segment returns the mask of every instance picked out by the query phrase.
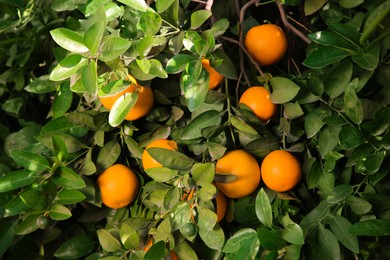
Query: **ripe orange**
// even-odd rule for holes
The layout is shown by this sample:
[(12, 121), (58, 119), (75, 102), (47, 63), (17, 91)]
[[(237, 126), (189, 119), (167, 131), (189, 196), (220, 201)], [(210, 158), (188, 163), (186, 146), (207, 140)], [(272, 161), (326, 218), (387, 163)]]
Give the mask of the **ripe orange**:
[(217, 223), (218, 223), (225, 217), (227, 210), (227, 201), (225, 195), (221, 192), (217, 192), (217, 194), (215, 198), (215, 205), (217, 217)]
[(228, 183), (216, 182), (217, 187), (229, 198), (240, 198), (248, 195), (255, 191), (260, 183), (260, 168), (254, 156), (247, 152), (243, 150), (234, 150), (228, 152), (216, 162), (216, 173), (222, 175), (230, 174), (236, 176), (237, 178), (231, 182)]
[(209, 88), (210, 90), (215, 88), (219, 85), (220, 85), (224, 78), (225, 77), (218, 72), (212, 67), (211, 68), (210, 61), (207, 59), (203, 58), (202, 61), (202, 65), (205, 70), (209, 73)]
[(265, 87), (259, 86), (253, 86), (244, 91), (244, 92), (240, 98), (239, 103), (244, 104), (250, 108), (256, 116), (262, 121), (267, 121), (275, 114), (277, 106), (271, 100), (269, 91)]
[(136, 198), (139, 188), (139, 182), (137, 177), (135, 173), (128, 167), (124, 165), (120, 164), (115, 164), (108, 168), (102, 173), (98, 176), (97, 183), (101, 193), (102, 202), (107, 206), (115, 209), (122, 208), (130, 204)]
[(287, 40), (286, 36), (284, 32), (279, 26), (272, 24), (264, 24), (252, 27), (247, 33), (245, 37), (245, 45), (248, 51), (255, 60), (262, 66), (268, 66), (274, 64), (280, 60), (284, 55), (287, 49)]
[(283, 150), (274, 150), (265, 157), (261, 165), (262, 179), (266, 186), (275, 191), (280, 192), (284, 192), (289, 190), (293, 188), (300, 180), (302, 175), (300, 162), (293, 155), (287, 151)]
[(148, 148), (156, 147), (159, 148), (164, 148), (170, 150), (177, 150), (177, 144), (176, 142), (172, 140), (162, 139), (157, 139), (152, 142), (148, 145), (146, 147), (142, 155), (142, 161), (143, 167), (145, 170), (151, 168), (162, 167), (162, 164), (155, 160), (147, 151)]
[(134, 78), (129, 74), (127, 80), (133, 82), (128, 87), (112, 95), (101, 95), (99, 98), (103, 106), (109, 110), (111, 110), (114, 104), (118, 98), (127, 93), (132, 93), (137, 92), (138, 96), (137, 100), (133, 107), (129, 112), (125, 118), (127, 120), (136, 120), (147, 115), (152, 108), (154, 103), (154, 98), (152, 89), (150, 87), (146, 87), (140, 86)]

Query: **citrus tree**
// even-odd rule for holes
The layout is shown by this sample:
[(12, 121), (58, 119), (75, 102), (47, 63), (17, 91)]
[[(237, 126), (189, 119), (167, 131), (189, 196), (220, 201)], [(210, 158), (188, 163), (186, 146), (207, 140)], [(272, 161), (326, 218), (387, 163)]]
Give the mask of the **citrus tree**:
[(2, 102), (0, 125), (3, 146), (0, 150), (0, 254), (9, 259), (39, 258), (78, 259), (339, 259), (382, 259), (390, 257), (387, 247), (390, 233), (389, 154), (390, 147), (389, 0), (366, 1), (362, 0), (208, 1), (174, 0), (54, 0), (50, 1), (0, 1), (0, 5), (6, 14), (1, 21), (1, 68), (0, 97)]

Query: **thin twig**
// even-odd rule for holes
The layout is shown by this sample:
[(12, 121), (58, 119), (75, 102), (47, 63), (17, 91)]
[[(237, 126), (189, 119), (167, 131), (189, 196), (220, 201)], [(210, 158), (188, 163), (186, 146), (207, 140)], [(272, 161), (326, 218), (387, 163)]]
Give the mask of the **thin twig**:
[(311, 42), (311, 40), (304, 34), (287, 21), (287, 17), (284, 10), (283, 5), (277, 0), (276, 3), (278, 7), (282, 21), (285, 27), (290, 30), (294, 33), (304, 41), (308, 44), (312, 43)]
[(221, 39), (225, 40), (238, 45), (242, 51), (246, 54), (251, 62), (255, 67), (259, 73), (262, 77), (266, 77), (265, 76), (257, 62), (255, 61), (251, 55), (247, 50), (244, 45), (240, 42), (236, 40), (229, 37), (223, 36), (221, 36)]
[(205, 8), (205, 10), (211, 11), (211, 9), (213, 5), (214, 0), (207, 0)]

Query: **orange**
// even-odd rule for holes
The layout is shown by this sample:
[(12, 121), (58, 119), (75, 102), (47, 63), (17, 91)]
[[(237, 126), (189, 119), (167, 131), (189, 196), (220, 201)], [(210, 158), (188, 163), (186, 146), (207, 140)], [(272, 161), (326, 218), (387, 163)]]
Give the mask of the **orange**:
[[(181, 200), (184, 201), (188, 202), (189, 201), (193, 198), (195, 189), (190, 189), (192, 190), (185, 190), (183, 194), (182, 195)], [(192, 222), (195, 223), (196, 223), (194, 214), (193, 213), (193, 203), (191, 203), (190, 206), (190, 210), (189, 214)]]
[[(153, 244), (153, 240), (151, 238), (149, 239), (148, 240), (143, 249), (144, 252), (146, 252), (151, 248)], [(179, 259), (175, 252), (173, 251), (175, 250), (171, 250), (170, 252), (171, 258), (173, 260), (179, 260)]]
[(162, 164), (155, 160), (147, 151), (147, 149), (154, 147), (160, 148), (164, 148), (170, 150), (177, 150), (177, 144), (176, 142), (172, 140), (162, 139), (157, 139), (152, 142), (148, 145), (146, 147), (142, 155), (142, 160), (143, 168), (146, 170), (151, 168), (162, 167)]
[(220, 85), (224, 78), (225, 77), (218, 72), (212, 67), (211, 68), (210, 61), (207, 59), (203, 58), (202, 61), (202, 66), (209, 74), (209, 88), (210, 90), (215, 88), (219, 85)]
[(284, 32), (279, 26), (272, 24), (265, 24), (252, 27), (247, 33), (245, 37), (245, 46), (253, 58), (262, 66), (268, 66), (274, 64), (280, 60), (284, 55), (287, 49), (287, 40), (286, 36)]
[(262, 121), (267, 121), (275, 114), (277, 106), (271, 100), (269, 91), (265, 87), (259, 86), (253, 86), (244, 91), (244, 92), (240, 98), (239, 103), (244, 104), (250, 108), (256, 116)]
[(135, 173), (128, 167), (124, 165), (120, 164), (115, 164), (108, 168), (102, 173), (98, 176), (97, 183), (100, 190), (103, 204), (111, 208), (117, 209), (122, 208), (128, 205), (133, 202), (137, 195), (139, 187), (139, 182), (137, 177)]
[(127, 93), (133, 93), (135, 92), (139, 95), (136, 102), (125, 118), (127, 120), (136, 120), (143, 117), (147, 115), (152, 108), (154, 103), (154, 98), (152, 89), (150, 87), (146, 87), (140, 86), (134, 78), (129, 74), (127, 80), (133, 82), (128, 87), (112, 95), (101, 95), (99, 98), (103, 106), (109, 110), (111, 110), (113, 106), (117, 99)]
[(217, 194), (215, 198), (215, 203), (217, 218), (217, 223), (218, 223), (225, 217), (227, 210), (227, 201), (225, 195), (224, 196), (222, 192), (217, 192)]
[(224, 193), (227, 197), (232, 198), (240, 198), (249, 195), (254, 192), (260, 183), (260, 168), (254, 156), (247, 152), (243, 150), (234, 150), (228, 152), (216, 162), (216, 173), (220, 175), (224, 175), (228, 174), (235, 175), (236, 179), (231, 182), (225, 183), (219, 182), (215, 182), (220, 191)]
[(289, 190), (293, 188), (300, 180), (302, 175), (300, 162), (293, 155), (287, 151), (283, 150), (274, 150), (267, 155), (263, 160), (261, 165), (262, 179), (266, 186), (275, 191), (280, 192), (284, 192)]

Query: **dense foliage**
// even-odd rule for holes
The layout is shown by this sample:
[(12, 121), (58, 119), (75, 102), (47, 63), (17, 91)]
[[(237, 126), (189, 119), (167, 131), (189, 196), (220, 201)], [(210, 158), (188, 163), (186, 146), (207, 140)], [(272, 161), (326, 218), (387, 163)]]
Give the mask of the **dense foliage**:
[[(390, 0), (297, 0), (273, 1), (107, 0), (0, 0), (0, 102), (0, 254), (5, 259), (78, 259), (161, 259), (173, 250), (180, 259), (389, 259), (390, 211), (390, 157), (390, 63)], [(272, 191), (262, 183), (250, 196), (228, 200), (228, 213), (218, 224), (213, 199), (216, 193), (214, 181), (228, 181), (215, 174), (215, 162), (229, 150), (242, 149), (255, 156), (259, 164), (270, 151), (281, 149), (289, 151), (300, 161), (303, 171), (302, 181), (293, 189), (283, 193)], [(138, 176), (141, 186), (136, 201), (122, 209), (111, 209), (102, 204), (96, 181), (100, 173), (115, 163), (127, 164)], [(244, 47), (244, 37), (249, 28), (262, 23), (275, 23), (284, 29), (288, 40), (288, 51), (282, 60), (273, 66), (259, 67)], [(109, 111), (101, 105), (99, 97), (129, 84), (126, 74), (134, 76), (140, 85), (152, 87), (155, 101), (152, 110), (143, 118), (132, 121), (123, 120), (137, 100), (138, 93), (127, 94)], [(270, 121), (262, 122), (246, 107), (238, 104), (239, 97), (248, 88), (256, 85), (266, 86), (271, 91), (271, 100), (278, 105), (278, 112)], [(141, 160), (144, 147), (158, 137), (177, 141), (178, 150), (170, 151), (155, 148), (149, 151), (164, 167), (144, 171)], [(201, 67), (204, 56), (226, 79), (214, 90), (208, 90), (209, 74)], [(146, 253), (143, 247), (152, 236), (156, 242)], [(194, 194), (185, 201), (182, 196), (192, 190)]]

